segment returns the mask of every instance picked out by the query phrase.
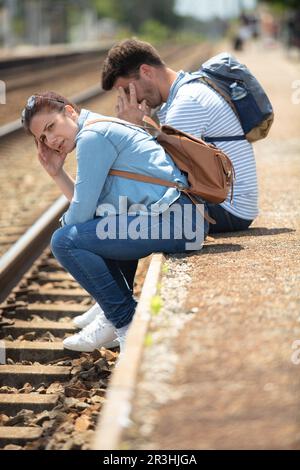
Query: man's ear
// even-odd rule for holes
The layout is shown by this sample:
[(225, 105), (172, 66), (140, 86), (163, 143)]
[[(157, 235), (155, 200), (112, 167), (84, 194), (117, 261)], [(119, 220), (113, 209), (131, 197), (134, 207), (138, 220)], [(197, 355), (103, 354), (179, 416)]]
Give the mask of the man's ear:
[(72, 106), (67, 104), (66, 106), (65, 104), (65, 114), (69, 117), (74, 120), (77, 119), (78, 115), (78, 114)]
[(140, 77), (145, 79), (153, 79), (154, 75), (154, 67), (153, 67), (150, 65), (146, 64), (142, 64), (139, 69)]

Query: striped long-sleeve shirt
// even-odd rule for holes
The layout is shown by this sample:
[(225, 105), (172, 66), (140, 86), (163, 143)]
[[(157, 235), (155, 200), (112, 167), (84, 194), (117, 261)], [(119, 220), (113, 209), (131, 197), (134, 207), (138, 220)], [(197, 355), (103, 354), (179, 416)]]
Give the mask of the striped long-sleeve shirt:
[[(237, 117), (223, 97), (207, 85), (197, 80), (186, 82), (190, 74), (180, 71), (170, 90), (168, 100), (161, 108), (158, 113), (161, 124), (168, 124), (181, 130), (202, 138), (213, 136), (229, 136), (242, 135), (243, 131)], [(246, 140), (215, 143), (227, 154), (233, 163), (236, 175), (233, 204), (230, 203), (230, 195), (221, 205), (229, 212), (243, 219), (252, 220), (258, 215), (258, 189), (255, 158), (252, 145)]]

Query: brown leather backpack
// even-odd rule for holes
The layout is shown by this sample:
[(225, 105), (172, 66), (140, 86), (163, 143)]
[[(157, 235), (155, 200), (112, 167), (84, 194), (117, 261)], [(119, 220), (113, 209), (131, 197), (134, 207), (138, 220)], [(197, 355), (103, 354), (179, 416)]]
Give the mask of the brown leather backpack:
[[(96, 119), (88, 122), (86, 126), (98, 122), (113, 122), (132, 127), (133, 126), (140, 127), (156, 137), (158, 142), (172, 158), (179, 169), (186, 173), (189, 184), (188, 188), (184, 187), (178, 183), (135, 173), (118, 170), (110, 170), (109, 174), (135, 180), (176, 188), (187, 195), (196, 205), (200, 202), (192, 196), (197, 196), (205, 201), (217, 204), (223, 202), (227, 197), (231, 189), (231, 202), (233, 197), (234, 168), (230, 159), (222, 150), (195, 137), (170, 126), (164, 125), (160, 127), (149, 117), (145, 115), (144, 120), (145, 126), (140, 126), (117, 119)], [(209, 217), (206, 217), (211, 224), (216, 222)]]

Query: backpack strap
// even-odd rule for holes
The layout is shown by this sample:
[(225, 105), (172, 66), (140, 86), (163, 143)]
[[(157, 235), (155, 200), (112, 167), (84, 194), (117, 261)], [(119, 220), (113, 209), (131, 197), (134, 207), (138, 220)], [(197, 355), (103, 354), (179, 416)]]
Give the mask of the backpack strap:
[(205, 142), (211, 143), (218, 142), (233, 141), (237, 141), (246, 140), (246, 136), (244, 135), (237, 135), (239, 136), (235, 136), (211, 137), (204, 136), (202, 137)]
[(129, 127), (137, 127), (145, 130), (143, 126), (136, 124), (131, 123), (128, 121), (123, 120), (121, 119), (109, 117), (110, 118), (98, 118), (88, 121), (84, 124), (84, 127), (91, 125), (98, 122), (111, 122), (123, 125)]
[(207, 211), (203, 212), (203, 208), (199, 207), (199, 203), (195, 197), (191, 195), (188, 189), (183, 186), (179, 183), (173, 183), (169, 181), (163, 180), (156, 178), (143, 175), (120, 170), (110, 170), (109, 175), (117, 176), (138, 181), (143, 182), (160, 185), (175, 188), (188, 196), (191, 201), (195, 204), (197, 209), (206, 220), (211, 224), (216, 224), (216, 221), (210, 217)]
[[(209, 216), (206, 210), (203, 214), (203, 209), (199, 207), (199, 203), (190, 193), (188, 188), (183, 186), (181, 183), (170, 182), (170, 181), (144, 175), (136, 173), (119, 170), (110, 170), (108, 174), (113, 176), (117, 176), (138, 181), (143, 182), (164, 186), (176, 188), (179, 191), (185, 193), (196, 206), (196, 207), (204, 218), (211, 224), (216, 224), (215, 220)], [(99, 122), (113, 122), (130, 127), (134, 124), (128, 122), (112, 118), (104, 119), (98, 118), (100, 119), (95, 119), (86, 123), (85, 126), (93, 124)], [(152, 130), (160, 130), (159, 126), (150, 118), (147, 115), (147, 119), (144, 118), (144, 122), (145, 122), (147, 126), (133, 125), (146, 131), (148, 124)]]
[[(223, 99), (227, 102), (227, 103), (233, 111), (239, 120), (240, 123), (240, 121), (239, 117), (229, 97), (211, 80), (206, 76), (205, 75), (201, 75), (198, 79), (200, 81), (204, 84), (211, 88), (224, 98)], [(209, 143), (217, 142), (234, 141), (246, 140), (246, 136), (243, 134), (244, 135), (234, 136), (220, 136), (216, 137), (210, 136), (209, 137), (203, 136), (203, 140), (204, 140)]]
[(116, 118), (100, 118), (89, 121), (83, 125), (85, 126), (83, 127), (99, 122), (110, 122), (115, 123), (126, 126), (127, 127), (136, 127), (147, 132), (152, 135), (156, 137), (160, 131), (160, 126), (150, 117), (145, 115), (143, 119), (143, 125), (134, 124), (134, 123)]
[[(216, 86), (214, 82), (204, 75), (202, 71), (199, 71), (182, 78), (176, 85), (172, 95), (176, 95), (180, 87), (186, 84), (197, 80), (201, 82), (207, 86), (213, 89), (224, 98), (224, 99), (229, 105), (235, 114), (239, 119), (238, 115), (234, 107), (229, 98), (220, 88)], [(217, 136), (219, 137), (209, 136), (210, 137), (203, 136), (202, 140), (209, 143), (231, 141), (235, 141), (246, 140), (245, 134), (237, 136)]]
[(166, 180), (158, 179), (160, 178), (151, 177), (146, 175), (142, 175), (137, 173), (129, 172), (121, 170), (109, 170), (109, 175), (124, 177), (124, 178), (131, 179), (142, 182), (151, 183), (164, 186), (171, 187), (178, 189), (180, 191), (181, 191), (185, 188), (179, 183), (171, 182)]

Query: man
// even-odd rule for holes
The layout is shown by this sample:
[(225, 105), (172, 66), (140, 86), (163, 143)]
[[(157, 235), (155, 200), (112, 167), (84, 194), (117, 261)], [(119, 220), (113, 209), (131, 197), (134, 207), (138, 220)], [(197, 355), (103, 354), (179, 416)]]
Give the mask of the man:
[[(240, 122), (229, 105), (217, 92), (188, 73), (174, 71), (165, 64), (155, 49), (148, 43), (133, 39), (129, 39), (117, 44), (110, 50), (104, 63), (102, 75), (102, 86), (104, 90), (118, 89), (117, 114), (119, 118), (141, 125), (143, 117), (151, 109), (160, 108), (157, 113), (161, 124), (167, 124), (201, 138), (210, 137), (236, 136), (243, 134)], [(232, 205), (229, 196), (227, 200), (220, 204), (207, 204), (210, 216), (217, 221), (215, 225), (210, 225), (210, 233), (229, 232), (247, 229), (258, 214), (258, 196), (256, 168), (252, 145), (246, 140), (218, 142), (217, 144), (231, 159), (235, 169), (236, 177)], [(99, 346), (97, 339), (100, 317), (100, 308), (96, 303), (95, 307), (76, 319), (78, 327), (95, 319), (79, 334), (74, 336), (69, 340), (73, 345), (64, 345), (72, 349), (83, 350), (88, 337), (89, 343), (86, 350)], [(127, 278), (133, 279), (137, 266), (135, 262), (128, 262), (123, 266)]]
[[(163, 61), (156, 50), (148, 43), (134, 39), (129, 39), (117, 44), (110, 50), (104, 63), (102, 75), (102, 86), (104, 90), (118, 89), (117, 113), (118, 117), (140, 125), (148, 107), (152, 109), (160, 107), (157, 113), (161, 124), (167, 124), (204, 139), (212, 136), (216, 137), (235, 136), (242, 135), (243, 131), (237, 117), (223, 97), (210, 87), (197, 79), (192, 74), (181, 71), (177, 72), (168, 67)], [(210, 233), (225, 232), (247, 229), (258, 214), (258, 194), (256, 168), (252, 145), (246, 140), (215, 142), (230, 158), (235, 168), (236, 178), (232, 205), (229, 197), (221, 204), (208, 204), (209, 214), (218, 223), (210, 226)]]

